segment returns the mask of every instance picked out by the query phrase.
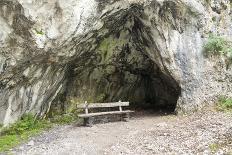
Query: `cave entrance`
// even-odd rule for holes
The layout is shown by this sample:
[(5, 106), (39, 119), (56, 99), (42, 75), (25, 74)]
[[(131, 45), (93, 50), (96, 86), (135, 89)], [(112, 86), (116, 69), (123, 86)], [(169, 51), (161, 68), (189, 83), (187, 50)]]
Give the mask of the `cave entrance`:
[[(143, 24), (140, 17), (132, 13), (127, 13), (123, 18), (122, 16), (123, 21), (119, 21), (116, 23), (117, 29), (110, 31), (109, 35), (104, 37), (100, 43), (98, 50), (100, 54), (99, 63), (109, 67), (103, 68), (102, 72), (106, 73), (108, 72), (102, 81), (104, 88), (110, 84), (108, 90), (102, 89), (106, 92), (108, 92), (105, 99), (108, 101), (116, 101), (121, 100), (126, 101), (130, 101), (132, 107), (136, 109), (151, 110), (157, 111), (174, 112), (181, 90), (178, 83), (170, 74), (168, 70), (163, 63), (163, 59), (161, 55), (161, 51), (157, 46), (156, 40), (161, 40), (160, 36), (155, 38), (151, 31), (151, 29)], [(124, 23), (125, 24), (117, 25), (117, 23)], [(102, 88), (98, 90), (101, 92)]]
[[(90, 47), (79, 57), (72, 62), (72, 71), (74, 79), (70, 80), (69, 95), (71, 96), (75, 96), (84, 100), (98, 102), (113, 102), (121, 100), (130, 102), (132, 107), (136, 109), (144, 109), (163, 110), (173, 112), (176, 107), (177, 101), (180, 95), (181, 91), (179, 84), (171, 75), (168, 71), (167, 66), (164, 65), (162, 56), (161, 55), (161, 50), (156, 44), (162, 40), (165, 44), (165, 39), (158, 35), (159, 33), (154, 31), (159, 29), (149, 27), (144, 24), (141, 18), (147, 18), (137, 13), (133, 13), (133, 10), (126, 12), (118, 12), (104, 20), (105, 25), (93, 36), (95, 37), (89, 39), (89, 42), (82, 46), (86, 48)], [(115, 17), (120, 17), (115, 20)]]
[[(145, 57), (146, 59), (139, 64), (135, 65), (130, 64), (119, 65), (119, 68), (116, 67), (114, 73), (107, 77), (107, 82), (111, 83), (110, 87), (107, 92), (105, 97), (105, 101), (116, 101), (120, 100), (125, 101), (129, 101), (132, 108), (136, 110), (147, 110), (156, 112), (157, 111), (161, 111), (169, 113), (170, 112), (174, 112), (176, 107), (177, 101), (180, 95), (181, 90), (179, 85), (173, 77), (168, 74), (161, 71), (159, 67), (147, 57)], [(103, 86), (107, 86), (108, 84), (103, 82)], [(103, 90), (101, 88), (99, 91)]]
[(123, 101), (129, 101), (132, 108), (136, 110), (149, 110), (170, 112), (174, 112), (176, 107), (177, 101), (180, 95), (181, 91), (180, 87), (177, 81), (167, 72), (161, 70), (159, 66), (145, 54), (139, 50), (135, 50), (135, 46), (132, 44), (126, 44), (121, 48), (117, 49), (121, 51), (116, 56), (115, 54), (112, 61), (108, 60), (108, 63), (105, 62), (99, 65), (98, 63), (103, 60), (97, 58), (93, 59), (98, 64), (94, 65), (94, 61), (89, 64), (92, 67), (86, 67), (84, 71), (82, 66), (79, 71), (77, 67), (73, 72), (77, 72), (78, 74), (74, 76), (70, 83), (69, 92), (69, 96), (74, 96), (78, 98), (82, 98), (83, 101), (94, 102), (116, 102), (120, 100)]
[(160, 72), (151, 73), (148, 75), (141, 75), (140, 74), (141, 78), (140, 82), (138, 82), (138, 86), (135, 90), (133, 94), (134, 94), (134, 96), (128, 97), (131, 102), (132, 107), (136, 110), (147, 110), (155, 112), (160, 112), (171, 113), (175, 111), (176, 106), (180, 93), (180, 88), (177, 82), (171, 77), (159, 71)]

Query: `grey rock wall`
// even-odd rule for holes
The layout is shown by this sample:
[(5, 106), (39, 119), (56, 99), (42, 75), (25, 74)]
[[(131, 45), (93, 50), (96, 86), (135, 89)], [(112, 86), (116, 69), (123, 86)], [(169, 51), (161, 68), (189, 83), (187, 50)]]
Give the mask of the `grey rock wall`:
[[(204, 57), (203, 46), (210, 33), (218, 34), (230, 39), (232, 34), (231, 9), (231, 4), (229, 0), (214, 1), (182, 0), (178, 1), (170, 0), (129, 0), (125, 1), (71, 0), (0, 0), (0, 110), (0, 122), (6, 125), (16, 120), (25, 113), (33, 113), (41, 117), (45, 115), (51, 107), (60, 104), (68, 104), (69, 100), (74, 100), (78, 102), (87, 101), (105, 101), (128, 100), (136, 104), (148, 102), (155, 105), (163, 105), (170, 106), (180, 112), (190, 112), (198, 109), (209, 103), (214, 103), (217, 97), (221, 95), (232, 96), (231, 85), (232, 75), (231, 66), (227, 66), (223, 56)], [(62, 103), (59, 99), (61, 94), (63, 98)]]

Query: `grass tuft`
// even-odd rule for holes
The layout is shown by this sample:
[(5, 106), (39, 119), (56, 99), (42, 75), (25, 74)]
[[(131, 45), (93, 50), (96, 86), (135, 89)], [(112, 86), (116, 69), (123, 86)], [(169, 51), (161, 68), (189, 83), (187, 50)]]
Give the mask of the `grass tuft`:
[(232, 98), (220, 97), (217, 105), (218, 109), (218, 110), (223, 111), (225, 111), (232, 112)]

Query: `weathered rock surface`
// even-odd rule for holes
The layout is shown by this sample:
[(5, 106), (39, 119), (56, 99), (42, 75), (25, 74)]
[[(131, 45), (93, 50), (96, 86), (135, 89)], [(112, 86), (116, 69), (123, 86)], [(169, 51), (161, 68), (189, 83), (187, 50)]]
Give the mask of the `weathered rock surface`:
[(68, 103), (68, 100), (73, 99), (80, 102), (86, 100), (91, 101), (128, 100), (134, 103), (150, 103), (154, 105), (168, 106), (178, 111), (189, 112), (201, 107), (206, 103), (212, 103), (220, 95), (232, 96), (232, 71), (231, 66), (227, 66), (224, 58), (219, 56), (210, 58), (204, 57), (202, 50), (203, 45), (210, 33), (218, 34), (231, 38), (232, 33), (231, 10), (231, 2), (227, 0), (216, 1), (184, 0), (175, 1), (171, 0), (110, 0), (106, 1), (90, 0), (0, 0), (0, 117), (0, 123), (7, 124), (13, 122), (24, 113), (34, 113), (41, 117), (52, 107)]

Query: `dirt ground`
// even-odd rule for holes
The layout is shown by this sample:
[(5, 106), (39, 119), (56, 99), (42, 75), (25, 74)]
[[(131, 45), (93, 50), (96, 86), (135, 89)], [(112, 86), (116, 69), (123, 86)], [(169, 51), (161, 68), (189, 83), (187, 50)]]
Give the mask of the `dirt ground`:
[(104, 124), (98, 124), (91, 127), (85, 127), (76, 125), (62, 126), (57, 127), (38, 136), (30, 139), (28, 143), (22, 145), (12, 150), (11, 154), (28, 155), (98, 155), (154, 155), (171, 154), (169, 155), (178, 154), (225, 154), (232, 154), (232, 115), (220, 112), (212, 111), (207, 111), (207, 113), (201, 112), (188, 116), (163, 115), (153, 114), (144, 114), (142, 115), (138, 114), (131, 118), (129, 122), (116, 122)]

